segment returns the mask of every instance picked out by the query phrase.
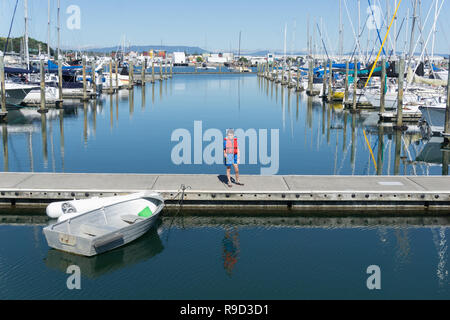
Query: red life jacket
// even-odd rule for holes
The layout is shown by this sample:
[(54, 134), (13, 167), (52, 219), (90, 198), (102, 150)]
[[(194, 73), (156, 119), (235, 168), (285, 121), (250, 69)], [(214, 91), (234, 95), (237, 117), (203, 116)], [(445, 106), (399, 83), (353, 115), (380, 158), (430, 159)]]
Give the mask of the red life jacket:
[(238, 138), (234, 137), (232, 142), (228, 137), (226, 138), (224, 138), (224, 139), (226, 143), (226, 154), (237, 154), (238, 152), (238, 146), (237, 139)]

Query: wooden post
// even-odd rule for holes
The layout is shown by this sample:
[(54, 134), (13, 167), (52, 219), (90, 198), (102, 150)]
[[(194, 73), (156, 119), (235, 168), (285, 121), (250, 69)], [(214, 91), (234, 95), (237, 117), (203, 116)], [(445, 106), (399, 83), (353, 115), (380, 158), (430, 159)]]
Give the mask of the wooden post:
[(155, 83), (155, 72), (154, 65), (154, 61), (152, 58), (152, 83)]
[[(450, 140), (450, 68), (449, 70), (448, 68), (449, 72), (447, 87), (447, 102), (446, 106), (445, 119), (444, 132), (446, 143), (449, 144)], [(449, 69), (450, 67), (450, 59), (449, 61)]]
[(353, 102), (352, 109), (355, 113), (356, 110), (357, 102), (357, 92), (358, 74), (357, 63), (357, 59), (355, 59), (354, 62), (354, 70), (353, 87)]
[(109, 66), (110, 82), (109, 93), (112, 94), (114, 92), (112, 78), (113, 78), (112, 73), (112, 60), (111, 58)]
[[(296, 90), (297, 92), (300, 91), (300, 69), (298, 65), (297, 66), (297, 75)], [(298, 100), (297, 101), (298, 103)]]
[(92, 87), (93, 95), (95, 100), (97, 96), (97, 89), (96, 78), (95, 65), (95, 61), (92, 61), (91, 66), (91, 73)]
[(1, 98), (1, 102), (0, 100), (1, 106), (1, 110), (2, 116), (6, 115), (7, 114), (6, 101), (6, 85), (5, 81), (4, 62), (4, 57), (2, 53), (0, 53), (0, 86), (1, 92), (0, 90)]
[(117, 93), (118, 91), (120, 86), (119, 81), (118, 65), (118, 61), (116, 59), (115, 61), (115, 73), (116, 87)]
[(130, 60), (129, 63), (129, 79), (128, 88), (129, 90), (133, 89), (134, 83), (134, 65), (132, 60)]
[(349, 61), (346, 61), (346, 67), (345, 84), (344, 100), (344, 104), (348, 101), (349, 91), (349, 78), (348, 80), (349, 74)]
[(398, 82), (398, 93), (397, 110), (397, 114), (396, 129), (402, 129), (403, 125), (402, 112), (403, 114), (403, 95), (404, 91), (403, 87), (404, 77), (405, 62), (404, 58), (401, 58), (400, 61), (399, 69)]
[(162, 64), (162, 60), (160, 63), (160, 79), (158, 80), (162, 81), (163, 79), (163, 73)]
[(82, 67), (83, 85), (83, 101), (87, 101), (88, 100), (87, 95), (87, 89), (86, 72), (86, 58), (87, 57), (83, 56), (82, 61)]
[(291, 62), (289, 62), (288, 67), (288, 89), (291, 85)]
[(219, 64), (219, 74), (223, 73), (222, 72), (221, 68), (222, 66), (223, 65)]
[(147, 61), (145, 57), (144, 56), (144, 60), (141, 67), (141, 85), (144, 86), (145, 86), (146, 82), (146, 75)]
[(58, 56), (58, 100), (56, 105), (59, 109), (60, 108), (63, 106), (63, 96), (62, 87), (63, 83), (62, 70), (62, 65), (61, 56)]
[(309, 95), (313, 96), (313, 63), (311, 59), (309, 62), (308, 83), (308, 85)]
[(380, 113), (386, 112), (385, 111), (385, 97), (386, 89), (386, 60), (384, 57), (382, 60), (381, 85), (380, 88)]
[(172, 79), (173, 75), (173, 63), (171, 60), (170, 65), (170, 76)]
[(333, 95), (332, 86), (332, 76), (333, 74), (332, 69), (332, 65), (331, 60), (328, 60), (329, 64), (329, 69), (328, 82), (329, 80), (328, 87), (328, 102), (331, 102), (332, 100), (332, 93)]
[(165, 61), (164, 66), (164, 79), (167, 79), (168, 78), (167, 67), (167, 61)]
[(42, 57), (40, 59), (40, 110), (38, 111), (42, 112), (46, 112), (45, 90), (45, 80), (44, 65), (44, 61)]
[(326, 100), (327, 92), (327, 66), (328, 66), (326, 62), (324, 65), (323, 82), (322, 96), (323, 100)]

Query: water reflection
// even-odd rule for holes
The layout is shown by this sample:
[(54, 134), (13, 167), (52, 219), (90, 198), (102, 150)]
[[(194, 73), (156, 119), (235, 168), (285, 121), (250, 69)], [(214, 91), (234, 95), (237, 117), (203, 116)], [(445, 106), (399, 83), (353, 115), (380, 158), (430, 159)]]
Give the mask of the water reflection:
[[(195, 166), (178, 166), (170, 162), (170, 137), (173, 130), (180, 128), (191, 129), (194, 120), (203, 120), (206, 129), (232, 126), (238, 128), (271, 128), (280, 129), (280, 174), (406, 175), (448, 175), (448, 157), (436, 137), (424, 141), (418, 127), (412, 126), (405, 132), (396, 132), (391, 126), (378, 123), (378, 116), (376, 112), (363, 111), (353, 114), (344, 109), (342, 104), (328, 104), (316, 97), (311, 97), (262, 78), (229, 75), (187, 76), (176, 75), (167, 81), (159, 81), (148, 86), (136, 87), (132, 90), (121, 90), (112, 95), (103, 95), (96, 100), (84, 103), (65, 101), (63, 110), (51, 110), (43, 117), (36, 109), (24, 108), (10, 112), (8, 123), (2, 125), (2, 146), (1, 168), (5, 171), (57, 171), (78, 172), (84, 170), (101, 172), (105, 167), (81, 160), (80, 145), (85, 149), (84, 157), (98, 157), (100, 148), (108, 153), (101, 155), (114, 160), (108, 170), (129, 171), (152, 173), (216, 173), (217, 167), (205, 165)], [(136, 157), (130, 165), (133, 169), (122, 168), (127, 153), (117, 154), (124, 148), (133, 148), (130, 152), (144, 152), (143, 157)], [(250, 174), (259, 173), (258, 167), (242, 166), (243, 172)], [(65, 155), (69, 151), (78, 161), (65, 162)], [(135, 108), (135, 95), (142, 96), (139, 110)], [(141, 146), (149, 141), (154, 141), (153, 147), (142, 150)], [(146, 127), (150, 129), (143, 135), (135, 130)], [(107, 105), (109, 99), (109, 111), (103, 112), (103, 104)], [(145, 161), (146, 155), (153, 160), (151, 166)], [(125, 114), (129, 115), (130, 121), (124, 121)], [(53, 130), (53, 125), (59, 126), (59, 130)], [(105, 135), (105, 126), (111, 134)], [(154, 150), (161, 150), (156, 157)], [(82, 141), (74, 139), (81, 135)], [(370, 149), (375, 156), (372, 160)], [(120, 131), (120, 138), (115, 136)], [(11, 153), (13, 147), (16, 154)]]
[(72, 254), (52, 249), (48, 251), (47, 256), (44, 260), (46, 266), (50, 268), (58, 270), (65, 273), (69, 265), (76, 265), (80, 267), (81, 273), (84, 276), (95, 279), (120, 269), (124, 269), (146, 261), (161, 253), (165, 249), (159, 236), (156, 228), (152, 228), (140, 238), (127, 245), (94, 257), (86, 257)]
[(222, 255), (224, 268), (228, 276), (231, 276), (234, 268), (239, 258), (240, 251), (239, 236), (238, 228), (233, 226), (227, 226), (225, 229), (225, 235), (222, 241)]

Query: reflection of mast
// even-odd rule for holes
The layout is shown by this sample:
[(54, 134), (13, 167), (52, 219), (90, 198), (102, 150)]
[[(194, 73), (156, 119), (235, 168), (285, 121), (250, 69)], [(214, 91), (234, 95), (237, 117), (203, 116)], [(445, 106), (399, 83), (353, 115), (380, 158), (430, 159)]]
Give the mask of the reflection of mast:
[(399, 175), (400, 159), (401, 148), (402, 142), (401, 137), (401, 133), (398, 129), (395, 133), (395, 150), (394, 175)]
[(141, 101), (141, 106), (142, 110), (145, 110), (146, 98), (146, 87), (144, 86), (141, 87), (142, 92)]
[(352, 117), (352, 140), (351, 159), (352, 175), (356, 174), (355, 173), (355, 167), (356, 149), (356, 144), (357, 140), (355, 139), (356, 133), (356, 121), (355, 114), (353, 114)]
[(93, 133), (95, 137), (96, 134), (96, 124), (97, 108), (97, 102), (96, 98), (93, 102), (92, 108), (93, 116)]
[(130, 118), (132, 118), (134, 111), (134, 90), (131, 90), (129, 96), (129, 110)]
[(62, 165), (62, 172), (66, 171), (65, 170), (65, 152), (64, 129), (64, 122), (63, 117), (64, 113), (64, 109), (60, 109), (59, 111), (59, 115), (60, 133), (60, 149)]
[(51, 152), (52, 162), (52, 166), (53, 172), (56, 172), (56, 168), (55, 170), (56, 165), (54, 151), (53, 131), (53, 124), (51, 120), (49, 124), (50, 128), (50, 144)]
[(41, 127), (42, 143), (44, 162), (44, 168), (48, 168), (48, 159), (47, 140), (47, 125), (46, 120), (47, 122), (46, 116), (43, 112), (41, 115)]
[(448, 270), (446, 270), (446, 262), (448, 261), (447, 252), (447, 247), (448, 249), (447, 242), (445, 237), (446, 227), (441, 227), (438, 229), (431, 228), (434, 243), (438, 254), (438, 261), (436, 274), (438, 279), (439, 287), (443, 287), (449, 282), (445, 280), (448, 276)]
[(284, 86), (281, 86), (281, 96), (282, 112), (282, 118), (283, 132), (285, 129), (285, 101)]
[(85, 146), (87, 146), (87, 136), (88, 132), (87, 115), (87, 102), (84, 102), (84, 108), (83, 106), (84, 114), (84, 128), (83, 132), (84, 142)]
[(409, 254), (410, 250), (410, 246), (409, 242), (407, 229), (403, 229), (401, 230), (397, 230), (396, 229), (395, 234), (397, 241), (398, 248), (396, 256), (400, 261), (398, 262), (404, 263), (408, 262)]
[(30, 162), (30, 172), (34, 172), (34, 161), (33, 157), (32, 140), (32, 132), (30, 131), (28, 135), (27, 144), (28, 142), (28, 147)]
[[(113, 121), (114, 121), (113, 117), (114, 113), (113, 108), (113, 98), (111, 94), (110, 97), (110, 128), (112, 132), (113, 126)], [(116, 99), (118, 99), (118, 93), (116, 96)]]
[(7, 127), (6, 123), (2, 123), (2, 132), (3, 150), (3, 156), (4, 168), (4, 172), (8, 172), (9, 171), (8, 154), (8, 134)]

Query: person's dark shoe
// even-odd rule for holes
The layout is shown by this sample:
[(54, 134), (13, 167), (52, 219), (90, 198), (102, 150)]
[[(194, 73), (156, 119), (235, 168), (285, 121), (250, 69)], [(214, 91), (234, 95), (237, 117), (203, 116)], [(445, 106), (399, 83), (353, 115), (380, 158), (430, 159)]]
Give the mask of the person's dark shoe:
[(228, 187), (230, 187), (231, 189), (232, 185), (230, 181), (227, 183)]
[(244, 184), (238, 181), (234, 183), (238, 185), (240, 186), (244, 186)]

